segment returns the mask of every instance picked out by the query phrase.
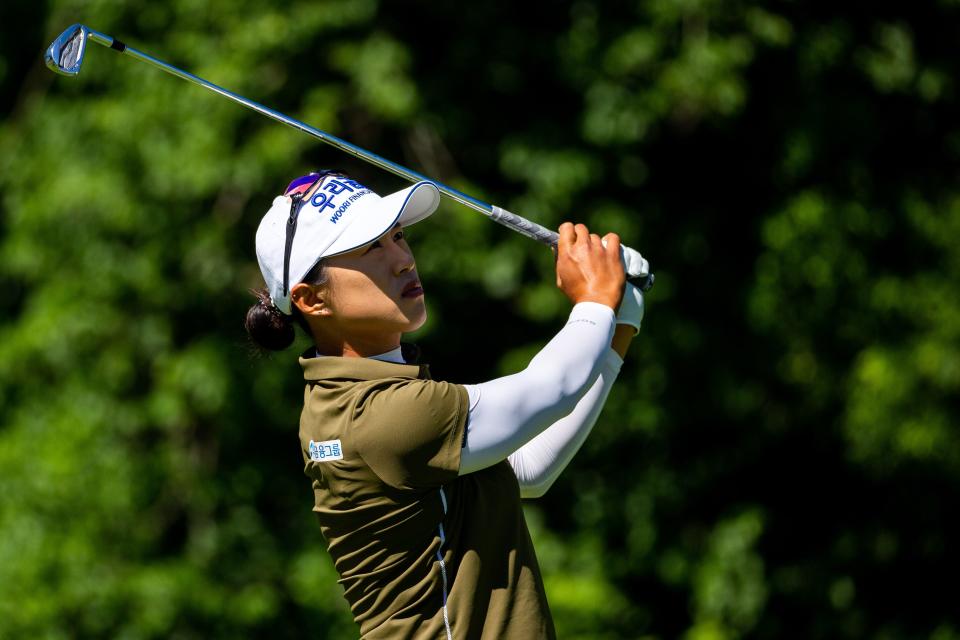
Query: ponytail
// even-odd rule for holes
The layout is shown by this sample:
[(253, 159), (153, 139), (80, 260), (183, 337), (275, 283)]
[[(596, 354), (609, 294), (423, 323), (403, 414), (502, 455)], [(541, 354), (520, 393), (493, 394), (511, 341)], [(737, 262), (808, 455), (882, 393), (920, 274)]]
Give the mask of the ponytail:
[(292, 317), (284, 314), (273, 304), (266, 289), (251, 289), (250, 292), (257, 297), (257, 302), (250, 307), (246, 314), (245, 323), (246, 330), (254, 342), (263, 349), (278, 351), (285, 349), (293, 343), (295, 335)]

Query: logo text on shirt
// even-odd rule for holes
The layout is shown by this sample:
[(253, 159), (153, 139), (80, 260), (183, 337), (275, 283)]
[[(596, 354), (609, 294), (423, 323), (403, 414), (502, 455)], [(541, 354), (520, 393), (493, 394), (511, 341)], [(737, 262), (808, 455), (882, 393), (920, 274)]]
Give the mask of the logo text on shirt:
[(325, 462), (343, 459), (342, 449), (340, 439), (335, 440), (316, 442), (312, 440), (309, 442), (308, 449), (310, 459), (319, 462)]

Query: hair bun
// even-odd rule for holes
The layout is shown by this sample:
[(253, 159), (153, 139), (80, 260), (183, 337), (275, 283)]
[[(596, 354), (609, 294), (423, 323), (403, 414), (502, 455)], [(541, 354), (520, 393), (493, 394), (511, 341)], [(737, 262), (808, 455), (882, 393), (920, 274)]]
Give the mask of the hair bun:
[(254, 342), (262, 348), (274, 351), (279, 351), (288, 347), (293, 343), (295, 335), (292, 318), (282, 313), (272, 301), (266, 289), (254, 289), (250, 292), (257, 297), (257, 302), (249, 308), (245, 320), (245, 328)]

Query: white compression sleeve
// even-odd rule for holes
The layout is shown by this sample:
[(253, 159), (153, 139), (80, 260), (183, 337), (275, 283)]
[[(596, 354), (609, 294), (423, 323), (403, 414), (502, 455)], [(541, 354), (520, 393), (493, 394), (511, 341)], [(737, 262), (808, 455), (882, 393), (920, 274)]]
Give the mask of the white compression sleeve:
[(461, 452), (460, 476), (485, 468), (503, 460), (561, 418), (571, 413), (597, 378), (603, 356), (608, 352), (614, 329), (615, 316), (612, 309), (602, 304), (585, 302), (575, 305), (564, 328), (535, 356), (522, 372), (466, 388), (472, 399), (465, 442)]
[(573, 412), (561, 419), (509, 456), (509, 461), (518, 479), (522, 498), (535, 498), (543, 495), (567, 466), (589, 435), (603, 407), (623, 363), (619, 355), (612, 349), (608, 349), (598, 377), (577, 404)]

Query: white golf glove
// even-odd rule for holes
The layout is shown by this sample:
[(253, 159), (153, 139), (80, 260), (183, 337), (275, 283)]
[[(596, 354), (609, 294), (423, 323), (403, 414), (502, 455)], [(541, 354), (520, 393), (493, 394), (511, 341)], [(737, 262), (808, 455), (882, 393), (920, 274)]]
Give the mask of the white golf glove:
[(616, 323), (629, 325), (634, 328), (635, 334), (639, 332), (644, 314), (644, 302), (642, 290), (630, 283), (626, 283), (623, 297), (619, 308), (616, 315)]
[[(624, 295), (616, 315), (616, 323), (628, 325), (634, 328), (635, 335), (639, 332), (644, 314), (644, 301), (642, 291), (634, 285), (628, 282), (625, 285)], [(649, 274), (649, 264), (638, 252), (628, 247), (621, 245), (621, 258), (625, 268), (625, 272), (628, 277), (635, 276), (645, 276)], [(602, 244), (606, 246), (605, 239)]]
[(621, 257), (626, 273), (628, 277), (644, 277), (649, 275), (649, 263), (641, 254), (632, 248), (621, 245)]

